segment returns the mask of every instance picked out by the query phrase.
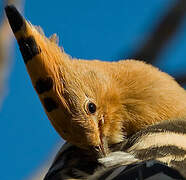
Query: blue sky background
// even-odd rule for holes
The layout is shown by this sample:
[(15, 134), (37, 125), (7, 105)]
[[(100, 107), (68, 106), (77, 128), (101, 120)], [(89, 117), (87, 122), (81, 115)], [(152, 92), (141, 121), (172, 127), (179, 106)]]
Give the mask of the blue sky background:
[[(57, 33), (60, 38), (60, 46), (64, 47), (65, 51), (73, 57), (88, 59), (114, 60), (118, 60), (122, 53), (126, 56), (122, 58), (128, 58), (131, 53), (134, 52), (149, 35), (160, 19), (168, 10), (173, 4), (174, 0), (132, 0), (88, 0), (71, 0), (51, 1), (47, 0), (43, 1), (34, 0), (30, 1), (25, 1), (25, 16), (32, 24), (41, 26), (48, 37), (53, 33)], [(61, 139), (51, 125), (45, 114), (40, 102), (33, 88), (17, 45), (16, 43), (13, 55), (11, 54), (13, 65), (8, 83), (8, 94), (5, 99), (0, 114), (0, 119), (1, 123), (0, 130), (0, 140), (1, 144), (0, 153), (0, 180), (23, 180), (36, 171), (39, 166), (46, 161), (56, 145)], [(176, 35), (163, 50), (160, 54), (156, 65), (173, 76), (185, 73), (186, 65), (186, 21), (183, 21)], [(0, 0), (1, 14), (3, 4)]]

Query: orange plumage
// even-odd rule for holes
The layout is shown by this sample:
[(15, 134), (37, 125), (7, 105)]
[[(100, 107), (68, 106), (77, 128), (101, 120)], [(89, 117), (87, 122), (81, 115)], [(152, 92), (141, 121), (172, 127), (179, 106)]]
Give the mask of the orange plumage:
[(184, 89), (178, 85), (176, 81), (166, 73), (160, 71), (156, 68), (143, 62), (134, 60), (124, 60), (117, 62), (106, 62), (95, 60), (90, 61), (79, 59), (72, 59), (62, 50), (58, 46), (52, 39), (48, 39), (33, 26), (26, 21), (13, 6), (7, 6), (6, 11), (9, 21), (19, 45), (29, 74), (40, 99), (45, 108), (46, 113), (57, 132), (66, 140), (73, 144), (83, 148), (97, 147), (99, 152), (105, 155), (108, 150), (108, 145), (114, 144), (122, 141), (127, 137), (144, 128), (150, 125), (163, 120), (179, 118), (186, 116), (186, 94)]

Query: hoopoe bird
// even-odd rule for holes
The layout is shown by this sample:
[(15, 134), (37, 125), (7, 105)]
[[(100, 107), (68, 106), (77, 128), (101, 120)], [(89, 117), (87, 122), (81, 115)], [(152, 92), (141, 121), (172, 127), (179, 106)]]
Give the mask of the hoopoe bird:
[(172, 77), (152, 66), (143, 62), (135, 60), (123, 60), (116, 62), (105, 62), (97, 60), (92, 61), (72, 58), (63, 51), (57, 44), (55, 34), (50, 38), (45, 37), (41, 29), (28, 22), (18, 11), (14, 6), (8, 5), (5, 9), (11, 28), (16, 38), (33, 85), (44, 107), (44, 109), (55, 130), (60, 134), (62, 138), (74, 145), (81, 148), (95, 151), (98, 157), (105, 157), (109, 152), (110, 146), (124, 141), (135, 133), (148, 126), (168, 119), (173, 120), (176, 118), (182, 118), (186, 116), (186, 92)]
[[(182, 119), (178, 119), (174, 121), (166, 120), (154, 125), (148, 127), (136, 133), (132, 136), (128, 140), (127, 144), (120, 143), (115, 147), (113, 147), (112, 152), (105, 157), (102, 158), (97, 161), (93, 158), (91, 154), (72, 145), (67, 143), (62, 147), (47, 174), (43, 180), (50, 180), (57, 179), (61, 180), (66, 179), (66, 180), (75, 179), (79, 180), (82, 179), (95, 180), (100, 179), (110, 180), (114, 179), (137, 180), (135, 179), (143, 180), (152, 176), (159, 176), (153, 179), (164, 179), (166, 174), (171, 179), (186, 179), (186, 121)], [(138, 172), (142, 168), (141, 174), (141, 178), (139, 177)], [(161, 175), (157, 174), (161, 172)]]

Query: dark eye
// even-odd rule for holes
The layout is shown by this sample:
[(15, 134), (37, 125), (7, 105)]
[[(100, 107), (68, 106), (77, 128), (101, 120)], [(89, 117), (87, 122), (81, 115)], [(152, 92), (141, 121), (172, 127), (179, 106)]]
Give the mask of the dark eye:
[(96, 105), (93, 103), (88, 103), (88, 108), (89, 112), (93, 114), (94, 113), (96, 112)]
[(90, 114), (94, 114), (96, 111), (96, 105), (92, 102), (87, 102), (86, 107), (87, 113)]

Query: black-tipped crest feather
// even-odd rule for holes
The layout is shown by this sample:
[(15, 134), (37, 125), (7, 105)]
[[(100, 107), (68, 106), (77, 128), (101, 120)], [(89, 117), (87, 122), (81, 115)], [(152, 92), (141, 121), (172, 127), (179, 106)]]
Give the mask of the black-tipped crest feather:
[(25, 24), (24, 22), (24, 18), (22, 16), (16, 8), (16, 7), (12, 5), (9, 5), (5, 7), (5, 11), (9, 21), (12, 31), (15, 33), (21, 29)]

